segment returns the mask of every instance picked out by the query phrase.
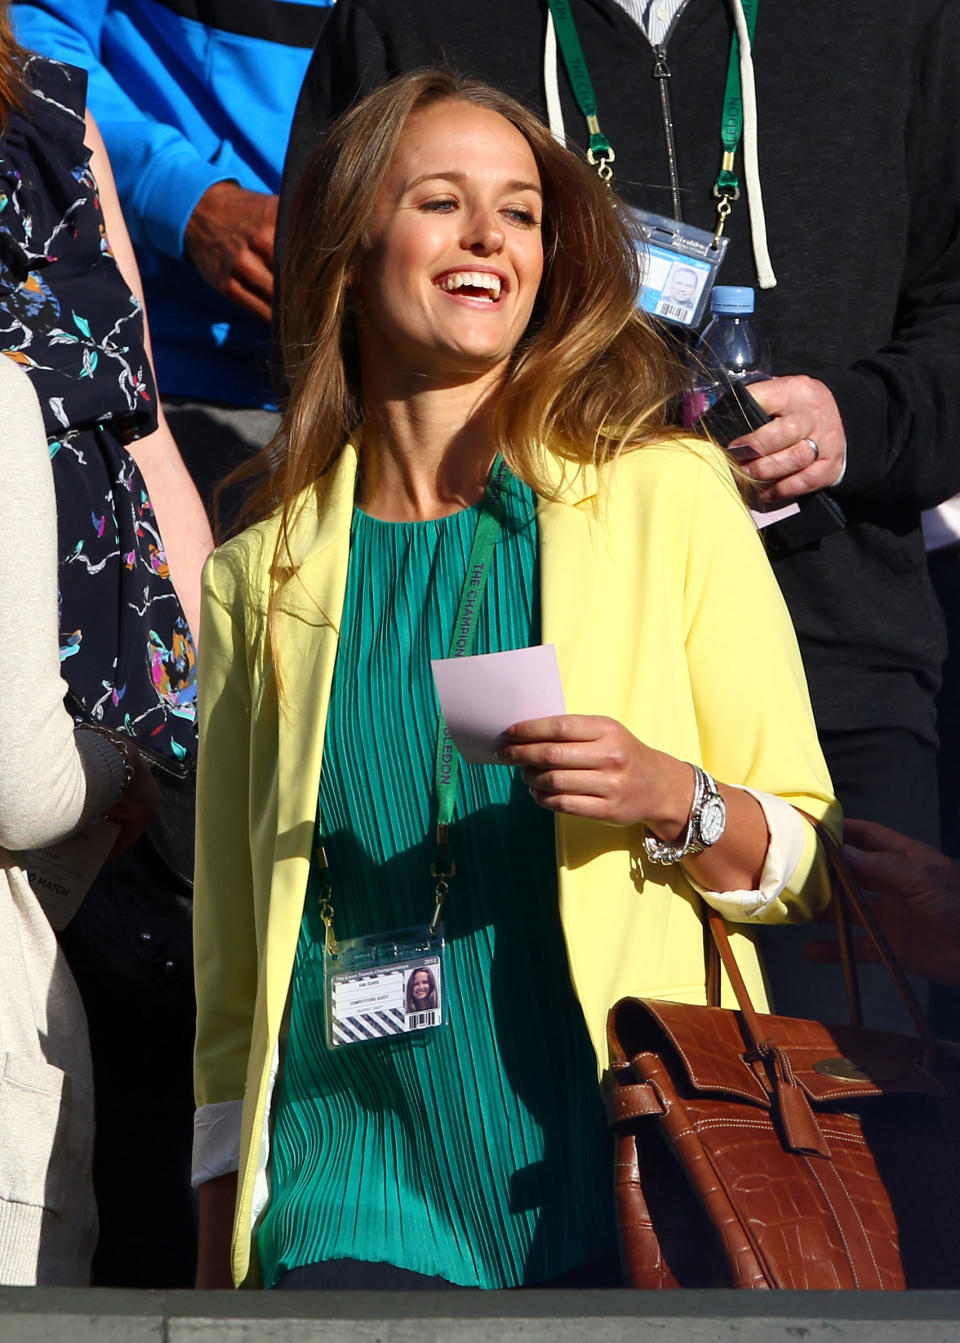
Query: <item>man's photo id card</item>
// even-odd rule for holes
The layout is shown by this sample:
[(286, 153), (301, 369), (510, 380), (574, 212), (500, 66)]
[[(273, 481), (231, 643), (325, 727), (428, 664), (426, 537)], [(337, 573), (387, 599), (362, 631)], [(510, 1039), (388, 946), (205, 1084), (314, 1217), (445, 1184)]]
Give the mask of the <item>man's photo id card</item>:
[(685, 327), (696, 327), (701, 321), (729, 241), (721, 236), (715, 247), (712, 234), (663, 216), (628, 208), (626, 213), (635, 236), (642, 277), (638, 306), (669, 323)]
[(339, 942), (337, 955), (325, 954), (324, 965), (327, 1041), (330, 1048), (367, 1043), (440, 1027), (446, 1022), (443, 988), (444, 944), (441, 928), (432, 935), (427, 927)]

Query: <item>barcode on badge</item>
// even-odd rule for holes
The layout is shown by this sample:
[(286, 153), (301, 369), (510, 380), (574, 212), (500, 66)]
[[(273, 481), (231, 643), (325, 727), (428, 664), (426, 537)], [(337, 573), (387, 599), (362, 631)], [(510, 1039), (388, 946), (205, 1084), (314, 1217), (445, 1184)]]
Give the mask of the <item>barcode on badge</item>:
[(434, 1009), (411, 1014), (408, 1014), (406, 1020), (406, 1029), (409, 1031), (421, 1029), (434, 1026), (438, 1024), (438, 1011)]
[(658, 305), (657, 313), (670, 319), (687, 323), (691, 320), (692, 312), (690, 307), (675, 305), (664, 300)]

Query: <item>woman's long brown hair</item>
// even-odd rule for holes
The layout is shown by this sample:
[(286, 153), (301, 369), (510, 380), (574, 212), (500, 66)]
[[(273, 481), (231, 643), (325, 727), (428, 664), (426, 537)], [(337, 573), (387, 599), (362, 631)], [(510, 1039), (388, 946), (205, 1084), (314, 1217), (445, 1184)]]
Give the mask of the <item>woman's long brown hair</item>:
[(10, 15), (11, 5), (10, 0), (0, 0), (0, 128), (5, 128), (9, 112), (14, 107), (21, 105), (24, 91), (22, 65), (25, 52), (15, 39)]
[(411, 113), (447, 99), (467, 102), (500, 113), (521, 132), (535, 154), (544, 194), (544, 273), (532, 319), (507, 372), (492, 417), (492, 430), (508, 465), (538, 493), (548, 497), (557, 492), (547, 454), (593, 466), (666, 435), (666, 408), (683, 385), (682, 368), (636, 304), (640, 276), (635, 245), (615, 197), (583, 159), (557, 143), (548, 129), (520, 103), (487, 85), (440, 70), (425, 70), (401, 77), (375, 91), (336, 122), (319, 143), (294, 196), (282, 275), (281, 348), (290, 398), (278, 432), (264, 452), (233, 474), (228, 484), (256, 481), (238, 520), (241, 527), (281, 511), (273, 568), (275, 579), (290, 577), (289, 524), (363, 419), (351, 297), (351, 277), (362, 264), (365, 232), (400, 135)]

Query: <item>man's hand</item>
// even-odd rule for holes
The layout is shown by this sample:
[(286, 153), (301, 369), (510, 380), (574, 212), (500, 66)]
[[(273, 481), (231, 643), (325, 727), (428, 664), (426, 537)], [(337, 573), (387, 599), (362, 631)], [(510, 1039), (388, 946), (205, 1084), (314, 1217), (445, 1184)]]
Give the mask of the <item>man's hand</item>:
[(752, 449), (758, 456), (746, 461), (747, 454), (736, 453), (745, 473), (757, 482), (763, 502), (786, 501), (834, 485), (840, 477), (845, 463), (846, 438), (840, 414), (832, 393), (822, 382), (806, 376), (775, 377), (749, 385), (750, 394), (772, 419), (749, 435), (738, 438), (728, 445), (731, 449)]
[(234, 182), (224, 181), (209, 187), (196, 206), (185, 231), (185, 254), (212, 287), (250, 313), (266, 322), (271, 321), (273, 286), (273, 260), (278, 200), (278, 196), (244, 189)]
[[(957, 864), (934, 848), (878, 824), (860, 820), (846, 820), (844, 828), (844, 855), (856, 879), (865, 890), (877, 893), (872, 906), (883, 931), (905, 969), (943, 984), (960, 986), (960, 872)], [(817, 942), (805, 948), (810, 960), (835, 961), (839, 958), (837, 943)], [(871, 962), (879, 959), (868, 939), (860, 939), (857, 948), (857, 957)]]
[(113, 858), (131, 846), (141, 834), (152, 819), (160, 803), (160, 792), (149, 768), (133, 742), (125, 738), (119, 738), (118, 749), (122, 750), (133, 771), (129, 782), (107, 812), (107, 818), (119, 825), (120, 830), (109, 856)]

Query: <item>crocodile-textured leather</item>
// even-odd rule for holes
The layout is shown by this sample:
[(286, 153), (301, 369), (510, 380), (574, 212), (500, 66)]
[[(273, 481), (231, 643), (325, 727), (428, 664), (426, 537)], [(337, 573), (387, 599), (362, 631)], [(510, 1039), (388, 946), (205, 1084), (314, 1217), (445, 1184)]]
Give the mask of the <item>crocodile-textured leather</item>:
[[(828, 1289), (960, 1288), (960, 1069), (949, 1046), (937, 1057), (935, 1074), (927, 1070), (922, 1042), (884, 1032), (755, 1014), (749, 1030), (741, 1012), (627, 998), (611, 1010), (608, 1115), (617, 1137), (616, 1189), (627, 1282), (637, 1287), (720, 1286)], [(851, 1058), (862, 1068), (850, 1081), (814, 1064)]]

